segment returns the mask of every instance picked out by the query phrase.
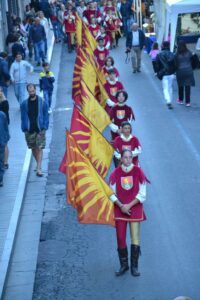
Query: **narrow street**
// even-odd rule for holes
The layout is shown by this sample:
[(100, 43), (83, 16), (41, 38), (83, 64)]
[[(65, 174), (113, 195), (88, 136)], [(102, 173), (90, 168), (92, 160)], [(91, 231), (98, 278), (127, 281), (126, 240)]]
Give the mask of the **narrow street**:
[[(147, 54), (143, 53), (142, 68), (142, 73), (134, 75), (131, 71), (131, 66), (125, 63), (124, 40), (120, 40), (120, 47), (110, 53), (115, 59), (120, 74), (120, 78), (129, 94), (128, 104), (132, 106), (137, 120), (133, 125), (133, 132), (140, 140), (143, 151), (140, 158), (141, 165), (151, 183), (148, 187), (148, 196), (145, 205), (147, 221), (142, 224), (141, 239), (141, 247), (142, 255), (139, 262), (140, 278), (133, 278), (128, 271), (122, 278), (116, 278), (114, 272), (119, 266), (115, 233), (115, 229), (107, 226), (83, 225), (77, 223), (75, 210), (66, 204), (65, 187), (65, 177), (57, 171), (65, 149), (65, 128), (69, 128), (73, 104), (71, 98), (71, 86), (74, 60), (75, 56), (67, 54), (64, 45), (62, 50), (55, 109), (53, 113), (54, 122), (52, 142), (50, 149), (50, 159), (46, 190), (46, 197), (40, 242), (36, 277), (33, 300), (76, 300), (170, 300), (181, 295), (188, 295), (194, 300), (200, 300), (199, 280), (200, 276), (200, 230), (200, 208), (199, 204), (200, 184), (200, 144), (199, 133), (200, 117), (199, 88), (200, 70), (196, 71), (196, 86), (192, 91), (192, 107), (188, 108), (176, 104), (177, 90), (176, 81), (174, 85), (174, 110), (168, 110), (163, 99), (161, 83), (153, 74), (151, 62)], [(108, 129), (105, 134), (109, 135)]]

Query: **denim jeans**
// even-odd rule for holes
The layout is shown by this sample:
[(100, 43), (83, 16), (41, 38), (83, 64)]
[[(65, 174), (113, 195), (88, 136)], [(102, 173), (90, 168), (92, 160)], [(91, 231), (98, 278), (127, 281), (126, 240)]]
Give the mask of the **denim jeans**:
[(41, 41), (37, 43), (34, 43), (35, 57), (35, 61), (39, 63), (42, 61), (40, 60), (44, 61), (45, 59), (45, 42), (43, 41)]
[(0, 182), (3, 181), (4, 167), (4, 157), (5, 149), (5, 145), (0, 145)]
[(14, 89), (15, 95), (20, 105), (21, 105), (21, 104), (25, 99), (26, 87), (26, 83), (15, 83), (14, 85)]
[(49, 109), (51, 107), (52, 97), (52, 95), (53, 91), (43, 90), (44, 99), (48, 105)]
[(52, 23), (54, 34), (56, 40), (58, 40), (62, 38), (61, 35), (60, 26), (59, 21), (51, 21)]

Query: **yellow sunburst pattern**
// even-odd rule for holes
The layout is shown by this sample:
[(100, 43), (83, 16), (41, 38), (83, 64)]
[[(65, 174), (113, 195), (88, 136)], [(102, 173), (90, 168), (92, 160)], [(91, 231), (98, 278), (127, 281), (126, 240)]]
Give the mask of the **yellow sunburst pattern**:
[(105, 224), (114, 226), (114, 220), (113, 203), (109, 199), (113, 192), (101, 176), (97, 172), (90, 161), (83, 152), (77, 144), (73, 136), (68, 132), (67, 133), (67, 187), (68, 203), (77, 209), (79, 223)]

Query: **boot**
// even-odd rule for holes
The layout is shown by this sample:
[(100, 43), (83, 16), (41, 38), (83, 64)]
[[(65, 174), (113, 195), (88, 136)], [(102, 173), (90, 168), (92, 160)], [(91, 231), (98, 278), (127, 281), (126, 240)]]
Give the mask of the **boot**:
[(136, 245), (131, 245), (131, 272), (132, 276), (140, 276), (140, 272), (138, 272), (138, 261), (140, 253), (140, 246)]
[(129, 271), (128, 260), (128, 254), (127, 247), (123, 249), (119, 249), (118, 247), (118, 252), (120, 263), (120, 269), (116, 272), (115, 273), (116, 276), (120, 276), (124, 274), (128, 269)]

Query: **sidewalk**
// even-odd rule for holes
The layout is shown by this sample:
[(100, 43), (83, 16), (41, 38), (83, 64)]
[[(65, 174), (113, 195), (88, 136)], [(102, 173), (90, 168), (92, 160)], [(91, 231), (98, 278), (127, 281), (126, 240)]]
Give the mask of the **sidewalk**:
[[(5, 171), (4, 178), (4, 186), (0, 190), (0, 266), (2, 266), (2, 260), (5, 260), (5, 255), (11, 254), (12, 248), (11, 241), (12, 237), (14, 243), (14, 238), (15, 230), (17, 229), (18, 219), (20, 215), (20, 208), (18, 212), (15, 212), (16, 201), (19, 201), (19, 197), (21, 197), (21, 203), (20, 207), (21, 209), (24, 194), (29, 167), (31, 159), (30, 150), (28, 150), (25, 141), (24, 135), (21, 130), (21, 126), (20, 113), (19, 105), (14, 94), (13, 87), (9, 87), (8, 97), (10, 108), (10, 134), (11, 138), (8, 144), (9, 150), (9, 169)], [(47, 61), (50, 61), (52, 55), (54, 38), (52, 29), (51, 31), (50, 29), (48, 39), (48, 54)], [(27, 81), (33, 83), (38, 84), (39, 78), (39, 68), (35, 73), (29, 75)], [(1, 297), (1, 286), (3, 283), (3, 277), (2, 272), (8, 270), (0, 270), (0, 299)], [(16, 225), (14, 229), (12, 222)], [(9, 243), (9, 248), (7, 252), (7, 246)], [(8, 255), (8, 260), (11, 258)]]

